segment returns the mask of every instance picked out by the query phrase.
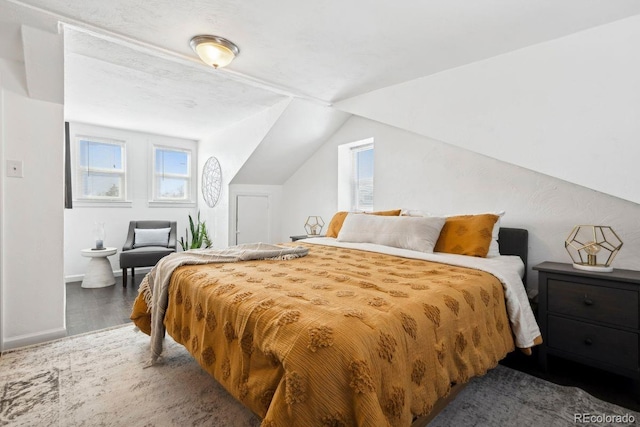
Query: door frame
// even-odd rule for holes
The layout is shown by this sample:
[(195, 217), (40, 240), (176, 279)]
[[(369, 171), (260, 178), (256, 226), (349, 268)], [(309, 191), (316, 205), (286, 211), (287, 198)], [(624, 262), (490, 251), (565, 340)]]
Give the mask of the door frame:
[(272, 236), (272, 214), (271, 210), (272, 204), (272, 196), (270, 193), (262, 191), (239, 191), (237, 192), (233, 192), (232, 197), (233, 202), (230, 207), (230, 217), (233, 221), (230, 221), (229, 240), (229, 245), (237, 245), (237, 239), (238, 213), (237, 209), (238, 203), (238, 197), (246, 196), (263, 197), (267, 197), (267, 225), (268, 223), (267, 233), (268, 241), (271, 242)]

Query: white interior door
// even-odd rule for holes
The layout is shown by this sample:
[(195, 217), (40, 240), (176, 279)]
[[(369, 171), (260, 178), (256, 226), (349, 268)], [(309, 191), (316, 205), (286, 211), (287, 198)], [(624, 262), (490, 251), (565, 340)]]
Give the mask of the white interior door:
[(264, 242), (265, 243), (270, 243), (269, 217), (269, 195), (236, 195), (236, 244)]

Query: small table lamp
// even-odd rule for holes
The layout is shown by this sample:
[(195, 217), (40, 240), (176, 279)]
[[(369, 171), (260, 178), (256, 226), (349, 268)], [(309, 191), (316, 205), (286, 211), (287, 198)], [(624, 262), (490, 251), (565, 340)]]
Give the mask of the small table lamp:
[(308, 236), (320, 236), (322, 229), (325, 224), (320, 216), (309, 216), (306, 221), (304, 226)]
[[(621, 240), (610, 226), (582, 225), (575, 226), (565, 241), (565, 248), (569, 254), (573, 262), (573, 267), (577, 269), (598, 272), (609, 272), (613, 271), (611, 263), (619, 251), (623, 244)], [(606, 262), (598, 264), (597, 255), (602, 252), (607, 255)]]

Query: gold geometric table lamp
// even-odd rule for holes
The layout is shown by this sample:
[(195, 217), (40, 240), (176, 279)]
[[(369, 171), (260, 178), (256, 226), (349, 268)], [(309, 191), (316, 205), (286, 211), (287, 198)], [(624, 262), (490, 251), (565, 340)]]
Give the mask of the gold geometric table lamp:
[[(610, 272), (614, 270), (610, 265), (624, 243), (621, 240), (610, 226), (584, 225), (575, 226), (565, 241), (565, 248), (569, 254), (573, 262), (573, 267), (577, 269), (598, 272)], [(604, 263), (599, 263), (597, 258), (599, 253), (607, 257)]]
[(325, 224), (320, 216), (309, 216), (306, 221), (304, 226), (308, 236), (316, 236), (320, 235), (322, 229)]

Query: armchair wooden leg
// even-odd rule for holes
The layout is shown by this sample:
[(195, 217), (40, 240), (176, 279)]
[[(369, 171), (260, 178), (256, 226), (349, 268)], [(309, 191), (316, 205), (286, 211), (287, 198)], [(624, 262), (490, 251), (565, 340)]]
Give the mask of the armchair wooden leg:
[(123, 268), (122, 271), (122, 280), (123, 288), (126, 288), (127, 284), (127, 268)]
[(132, 274), (132, 278), (134, 285), (135, 283), (135, 268), (132, 267), (131, 270)]

